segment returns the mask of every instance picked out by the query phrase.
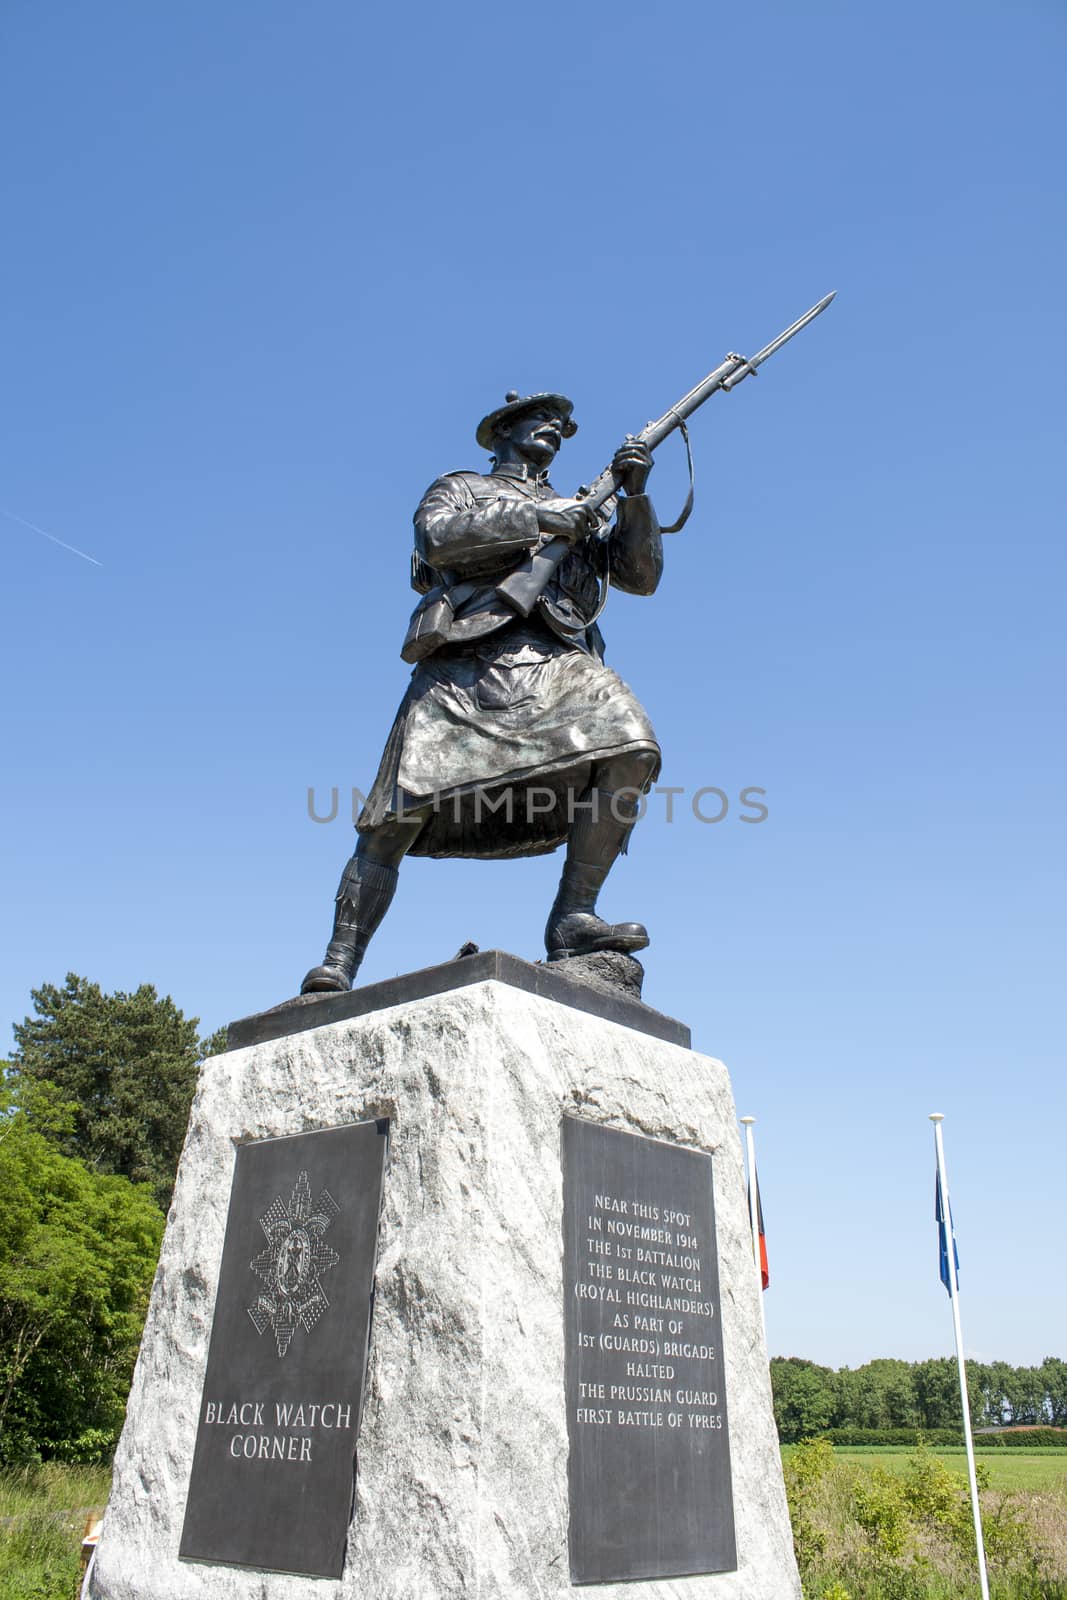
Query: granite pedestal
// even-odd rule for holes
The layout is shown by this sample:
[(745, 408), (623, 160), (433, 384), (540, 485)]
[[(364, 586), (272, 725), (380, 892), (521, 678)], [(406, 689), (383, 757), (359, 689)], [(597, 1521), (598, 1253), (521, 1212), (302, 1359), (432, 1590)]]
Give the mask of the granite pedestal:
[[(94, 1577), (97, 1600), (518, 1600), (584, 1592), (624, 1600), (799, 1600), (749, 1235), (741, 1151), (728, 1075), (721, 1063), (689, 1050), (685, 1029), (640, 1005), (578, 992), (564, 976), (491, 952), (445, 968), (419, 992), (418, 975), (376, 987), (371, 1007), (364, 991), (251, 1019), (232, 1030), (231, 1041), (249, 1041), (203, 1064), (120, 1447)], [(363, 1414), (356, 1447), (355, 1497), (341, 1577), (313, 1577), (179, 1558), (194, 1451), (209, 1404), (238, 1403), (242, 1396), (206, 1396), (204, 1382), (237, 1146), (361, 1123), (388, 1131)], [(563, 1125), (568, 1117), (700, 1153), (712, 1178), (718, 1261), (715, 1340), (728, 1438), (736, 1570), (601, 1584), (580, 1592), (572, 1583), (568, 1473), (567, 1319), (574, 1305), (564, 1290)], [(305, 1189), (319, 1209), (321, 1285), (328, 1302), (342, 1270), (323, 1253), (341, 1228), (312, 1175)], [(286, 1363), (330, 1324), (329, 1304), (309, 1331), (297, 1324)]]

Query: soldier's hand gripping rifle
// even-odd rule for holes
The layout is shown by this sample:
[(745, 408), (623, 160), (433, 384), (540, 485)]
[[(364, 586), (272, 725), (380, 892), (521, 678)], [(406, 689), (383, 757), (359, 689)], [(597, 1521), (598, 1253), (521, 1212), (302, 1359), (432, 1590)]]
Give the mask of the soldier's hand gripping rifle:
[[(626, 439), (644, 444), (652, 451), (718, 390), (731, 391), (827, 307), (835, 296), (834, 290), (753, 357), (748, 359), (732, 354), (656, 421), (648, 423), (640, 433)], [(522, 616), (529, 616), (560, 562), (571, 548), (571, 540), (557, 536), (546, 543), (497, 586), (496, 593)], [(579, 490), (577, 497), (590, 512), (599, 511), (619, 490), (621, 480), (609, 464), (589, 486)]]

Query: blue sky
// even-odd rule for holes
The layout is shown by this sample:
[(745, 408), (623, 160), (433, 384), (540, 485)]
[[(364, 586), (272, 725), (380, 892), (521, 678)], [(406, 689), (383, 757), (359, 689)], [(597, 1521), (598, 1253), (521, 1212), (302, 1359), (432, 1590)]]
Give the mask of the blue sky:
[[(691, 1023), (697, 1047), (729, 1063), (740, 1111), (755, 1113), (773, 1282), (766, 1305), (771, 1350), (837, 1364), (951, 1352), (949, 1305), (937, 1280), (929, 1110), (942, 1110), (961, 1254), (964, 1328), (970, 1352), (1021, 1363), (1064, 1351), (1065, 1285), (1048, 1263), (1063, 1213), (1063, 522), (1064, 254), (1061, 103), (1067, 18), (1055, 3), (731, 6), (686, 0), (663, 11), (592, 0), (567, 8), (226, 4), (13, 4), (2, 26), (4, 451), (0, 506), (95, 558), (96, 566), (4, 515), (5, 942), (0, 1016), (21, 1019), (32, 986), (76, 969), (113, 989), (151, 980), (209, 1028), (286, 998), (321, 952), (350, 827), (310, 821), (306, 793), (368, 786), (403, 687), (410, 513), (433, 476), (482, 461), (472, 430), (507, 389), (564, 388), (581, 426), (553, 474), (562, 489), (598, 472), (623, 434), (657, 415), (732, 349), (756, 349), (832, 287), (836, 303), (756, 379), (709, 403), (693, 427), (699, 500), (654, 600), (614, 596), (604, 622), (610, 659), (647, 705), (664, 749), (663, 784), (722, 787), (732, 810), (715, 826), (655, 805), (601, 899), (609, 915), (649, 923), (646, 999)], [(536, 959), (559, 859), (508, 864), (412, 861), (363, 971), (369, 981), (450, 957), (466, 938)], [(649, 487), (669, 518), (685, 493), (681, 446), (665, 445)], [(767, 822), (744, 825), (735, 799), (746, 785), (766, 789)]]

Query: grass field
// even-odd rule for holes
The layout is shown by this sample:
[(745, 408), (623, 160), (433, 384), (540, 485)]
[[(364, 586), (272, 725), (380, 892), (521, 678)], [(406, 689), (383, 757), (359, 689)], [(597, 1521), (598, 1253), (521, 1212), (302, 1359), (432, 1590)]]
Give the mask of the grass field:
[(110, 1484), (110, 1469), (47, 1466), (0, 1473), (0, 1600), (73, 1600), (80, 1570), (80, 1545), (88, 1511), (104, 1507)]
[[(830, 1448), (826, 1443), (782, 1448), (806, 1600), (954, 1600), (977, 1593), (963, 1448), (917, 1453), (909, 1448)], [(989, 1476), (982, 1494), (994, 1600), (1067, 1600), (1067, 1452), (1048, 1450), (996, 1450), (977, 1453)], [(79, 1551), (86, 1515), (107, 1501), (109, 1469), (48, 1466), (0, 1473), (0, 1600), (74, 1600), (80, 1566)]]
[[(1009, 1491), (1039, 1490), (1063, 1485), (1067, 1477), (1067, 1450), (1049, 1449), (1028, 1450), (1002, 1449), (976, 1450), (976, 1462), (987, 1469), (990, 1489)], [(837, 1461), (865, 1468), (880, 1467), (892, 1472), (905, 1473), (910, 1459), (915, 1455), (914, 1447), (864, 1447), (834, 1446), (834, 1456)], [(952, 1471), (966, 1476), (967, 1469), (965, 1449), (933, 1448), (930, 1453)], [(782, 1448), (783, 1461), (788, 1461), (791, 1453), (796, 1447), (787, 1445)]]

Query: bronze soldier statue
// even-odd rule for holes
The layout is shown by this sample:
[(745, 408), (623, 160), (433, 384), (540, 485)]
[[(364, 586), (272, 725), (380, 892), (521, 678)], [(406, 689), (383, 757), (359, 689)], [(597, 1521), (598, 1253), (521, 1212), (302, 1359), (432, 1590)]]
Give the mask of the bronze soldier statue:
[[(476, 441), (494, 457), (490, 473), (452, 472), (432, 483), (415, 513), (414, 585), (424, 593), (411, 622), (403, 654), (417, 665), (391, 731), (375, 782), (357, 825), (360, 838), (337, 891), (333, 932), (322, 964), (307, 973), (301, 992), (346, 991), (395, 892), (399, 865), (405, 854), (488, 859), (546, 854), (566, 842), (566, 861), (544, 936), (549, 961), (601, 951), (635, 952), (649, 943), (641, 923), (608, 924), (596, 912), (597, 893), (628, 840), (643, 794), (659, 772), (660, 752), (649, 719), (626, 684), (603, 661), (603, 640), (596, 620), (609, 584), (632, 594), (653, 594), (663, 566), (661, 531), (645, 488), (653, 459), (646, 443), (631, 439), (616, 452), (611, 469), (619, 498), (610, 531), (582, 500), (558, 497), (547, 475), (563, 440), (576, 433), (571, 401), (561, 394), (511, 395), (479, 424)], [(518, 614), (496, 587), (525, 559), (560, 539), (568, 546), (528, 618)]]
[(659, 772), (660, 753), (650, 722), (628, 687), (603, 661), (603, 641), (597, 622), (610, 584), (631, 594), (652, 595), (662, 574), (662, 531), (676, 531), (688, 516), (693, 494), (675, 527), (662, 530), (645, 491), (654, 449), (677, 428), (685, 432), (685, 420), (715, 392), (730, 392), (830, 304), (830, 293), (752, 358), (731, 354), (663, 415), (626, 441), (597, 479), (575, 499), (559, 498), (547, 475), (563, 440), (576, 433), (571, 401), (561, 394), (507, 395), (505, 404), (482, 419), (475, 437), (494, 459), (491, 473), (453, 472), (431, 484), (416, 512), (412, 583), (421, 593), (401, 654), (416, 667), (391, 731), (374, 786), (357, 824), (360, 839), (338, 888), (333, 931), (323, 963), (305, 976), (302, 993), (346, 991), (392, 898), (405, 854), (491, 859), (548, 853), (566, 841), (566, 861), (544, 935), (550, 962), (605, 951), (633, 953), (649, 943), (639, 922), (608, 924), (595, 911), (599, 890), (630, 836), (642, 796)]

